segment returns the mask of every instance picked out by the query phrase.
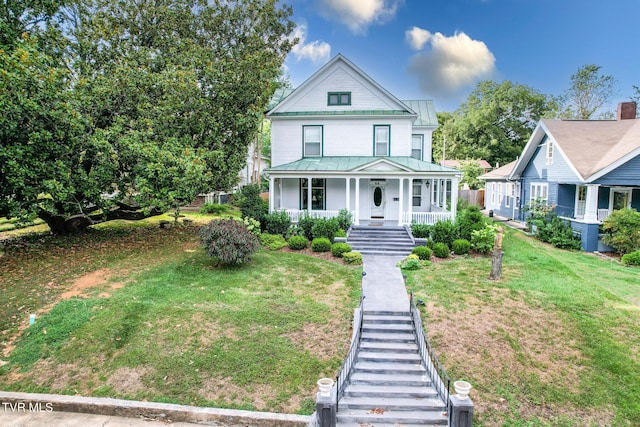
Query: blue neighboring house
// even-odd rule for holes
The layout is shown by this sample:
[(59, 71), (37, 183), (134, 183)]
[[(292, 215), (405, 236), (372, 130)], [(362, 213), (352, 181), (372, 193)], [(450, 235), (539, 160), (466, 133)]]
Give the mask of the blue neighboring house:
[(512, 170), (503, 180), (519, 187), (518, 211), (515, 219), (524, 220), (527, 205), (537, 198), (556, 208), (556, 213), (570, 222), (573, 229), (581, 236), (583, 249), (588, 252), (608, 250), (599, 240), (599, 227), (603, 220), (615, 210), (626, 208), (640, 209), (640, 119), (636, 119), (636, 105), (633, 101), (619, 104), (616, 120), (544, 120), (540, 121)]
[(509, 178), (517, 161), (513, 161), (503, 166), (479, 176), (478, 179), (485, 181), (485, 192), (484, 201), (485, 209), (491, 211), (495, 214), (510, 219), (520, 219), (520, 183), (509, 181)]

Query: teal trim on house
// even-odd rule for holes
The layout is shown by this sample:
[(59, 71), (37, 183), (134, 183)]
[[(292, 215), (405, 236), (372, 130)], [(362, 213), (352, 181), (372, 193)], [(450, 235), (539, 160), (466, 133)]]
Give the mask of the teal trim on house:
[[(391, 154), (391, 124), (373, 124), (373, 155), (376, 157), (389, 157)], [(377, 143), (376, 136), (376, 132), (378, 128), (384, 128), (385, 126), (387, 129), (387, 137), (388, 135), (387, 144), (387, 155), (378, 155), (376, 148)]]
[(414, 114), (405, 110), (327, 110), (325, 111), (307, 111), (285, 112), (278, 112), (270, 114), (271, 117), (289, 117), (312, 116), (410, 116)]

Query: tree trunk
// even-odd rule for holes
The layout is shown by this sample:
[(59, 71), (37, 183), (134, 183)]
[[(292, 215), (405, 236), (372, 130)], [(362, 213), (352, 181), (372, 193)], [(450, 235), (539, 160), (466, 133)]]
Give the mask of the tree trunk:
[(500, 280), (502, 267), (502, 260), (504, 253), (503, 251), (493, 251), (492, 256), (492, 261), (491, 270), (489, 278), (491, 280)]

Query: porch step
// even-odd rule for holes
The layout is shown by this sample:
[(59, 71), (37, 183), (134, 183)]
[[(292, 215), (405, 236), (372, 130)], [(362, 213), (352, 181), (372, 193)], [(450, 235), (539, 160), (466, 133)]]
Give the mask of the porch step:
[(404, 227), (395, 227), (357, 226), (353, 226), (346, 243), (350, 244), (354, 251), (358, 251), (365, 254), (375, 254), (396, 255), (405, 256), (409, 254), (415, 245), (411, 238)]

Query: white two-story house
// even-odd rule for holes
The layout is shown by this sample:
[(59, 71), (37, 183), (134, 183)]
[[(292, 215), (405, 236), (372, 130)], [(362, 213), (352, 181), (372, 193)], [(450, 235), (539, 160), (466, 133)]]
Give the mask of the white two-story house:
[(267, 171), (270, 179), (269, 210), (285, 210), (295, 223), (305, 211), (316, 217), (332, 217), (345, 208), (352, 212), (354, 224), (385, 224), (402, 225), (414, 222), (433, 223), (440, 219), (455, 218), (460, 171), (431, 163), (432, 133), (438, 126), (433, 102), (429, 100), (400, 101), (342, 55), (337, 55), (268, 112), (266, 116), (271, 122), (271, 167)]

